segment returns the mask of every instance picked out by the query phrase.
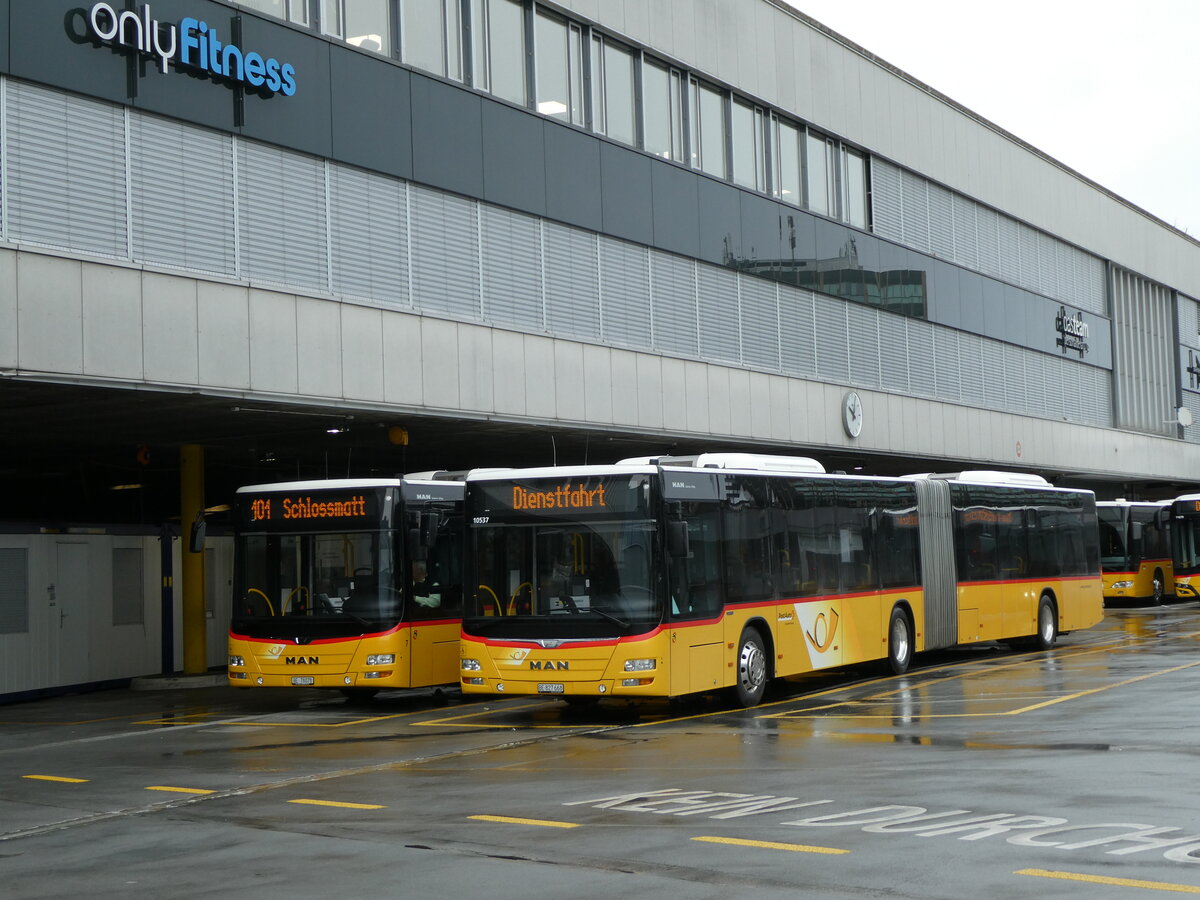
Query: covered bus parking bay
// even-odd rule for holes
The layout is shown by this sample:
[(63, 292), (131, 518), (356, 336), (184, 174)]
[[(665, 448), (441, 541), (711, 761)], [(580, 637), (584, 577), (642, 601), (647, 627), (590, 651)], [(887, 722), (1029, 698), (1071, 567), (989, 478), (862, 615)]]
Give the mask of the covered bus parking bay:
[[(24, 610), (6, 609), (0, 641), (8, 664), (0, 669), (0, 699), (14, 700), (80, 686), (126, 683), (131, 678), (182, 672), (194, 676), (223, 668), (233, 566), (229, 508), (238, 487), (249, 484), (309, 479), (399, 475), (406, 472), (611, 461), (660, 453), (681, 455), (715, 449), (812, 455), (829, 470), (884, 475), (980, 467), (978, 463), (743, 442), (714, 447), (711, 440), (630, 431), (536, 426), (485, 418), (437, 417), (363, 406), (304, 406), (231, 396), (44, 383), (23, 376), (0, 380), (0, 428), (7, 438), (0, 452), (0, 532), (11, 583), (23, 581)], [(1179, 494), (1185, 485), (1088, 480), (1064, 472), (1038, 471), (1054, 483), (1091, 488), (1102, 498), (1120, 496), (1151, 499)], [(209, 535), (202, 554), (189, 552), (186, 538), (200, 515)]]

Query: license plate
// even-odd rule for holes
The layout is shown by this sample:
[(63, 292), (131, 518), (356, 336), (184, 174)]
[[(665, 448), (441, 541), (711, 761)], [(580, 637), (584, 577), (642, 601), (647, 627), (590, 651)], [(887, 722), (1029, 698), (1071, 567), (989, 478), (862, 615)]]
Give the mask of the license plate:
[(538, 693), (564, 693), (564, 683), (538, 683), (537, 687)]
[(316, 682), (314, 676), (293, 676), (291, 679), (291, 684), (301, 686), (308, 685), (312, 685)]

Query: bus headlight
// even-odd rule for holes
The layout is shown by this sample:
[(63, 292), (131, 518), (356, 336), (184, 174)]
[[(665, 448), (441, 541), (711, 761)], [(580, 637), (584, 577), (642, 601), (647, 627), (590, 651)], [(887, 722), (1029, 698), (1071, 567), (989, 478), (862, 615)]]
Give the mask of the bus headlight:
[(370, 666), (395, 664), (395, 654), (374, 654), (367, 657), (366, 664)]
[(231, 667), (244, 667), (245, 664), (244, 657), (240, 656), (230, 655), (228, 658), (228, 665)]
[(465, 658), (461, 660), (461, 669), (465, 671), (481, 671), (481, 666), (479, 661), (476, 659)]
[(652, 658), (643, 658), (641, 659), (627, 659), (624, 663), (624, 671), (629, 672), (656, 670), (656, 659)]
[(1133, 587), (1134, 583), (1133, 581), (1118, 581), (1113, 584), (1113, 589), (1122, 589), (1129, 588)]

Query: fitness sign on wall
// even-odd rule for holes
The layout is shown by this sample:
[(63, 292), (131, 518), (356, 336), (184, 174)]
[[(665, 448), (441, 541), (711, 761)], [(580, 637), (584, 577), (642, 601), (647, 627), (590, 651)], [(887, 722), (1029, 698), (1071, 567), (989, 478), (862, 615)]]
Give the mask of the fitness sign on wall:
[(221, 41), (216, 27), (192, 17), (185, 17), (176, 24), (160, 22), (153, 17), (149, 3), (136, 10), (117, 11), (107, 2), (93, 4), (87, 15), (87, 24), (92, 36), (102, 43), (125, 48), (155, 60), (156, 66), (165, 74), (170, 63), (179, 69), (204, 72), (215, 78), (271, 95), (294, 96), (297, 90), (296, 70), (292, 65), (254, 51), (245, 51), (234, 44)]

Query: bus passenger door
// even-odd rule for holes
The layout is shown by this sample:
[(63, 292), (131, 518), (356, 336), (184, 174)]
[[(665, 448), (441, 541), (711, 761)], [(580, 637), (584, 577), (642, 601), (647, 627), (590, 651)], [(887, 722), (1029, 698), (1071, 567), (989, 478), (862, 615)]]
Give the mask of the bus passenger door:
[(670, 560), (670, 594), (668, 611), (670, 623), (670, 693), (676, 695), (708, 690), (721, 685), (724, 680), (724, 600), (721, 581), (719, 526), (719, 508), (715, 502), (681, 502), (680, 512), (688, 527), (688, 552), (686, 557), (675, 557)]

